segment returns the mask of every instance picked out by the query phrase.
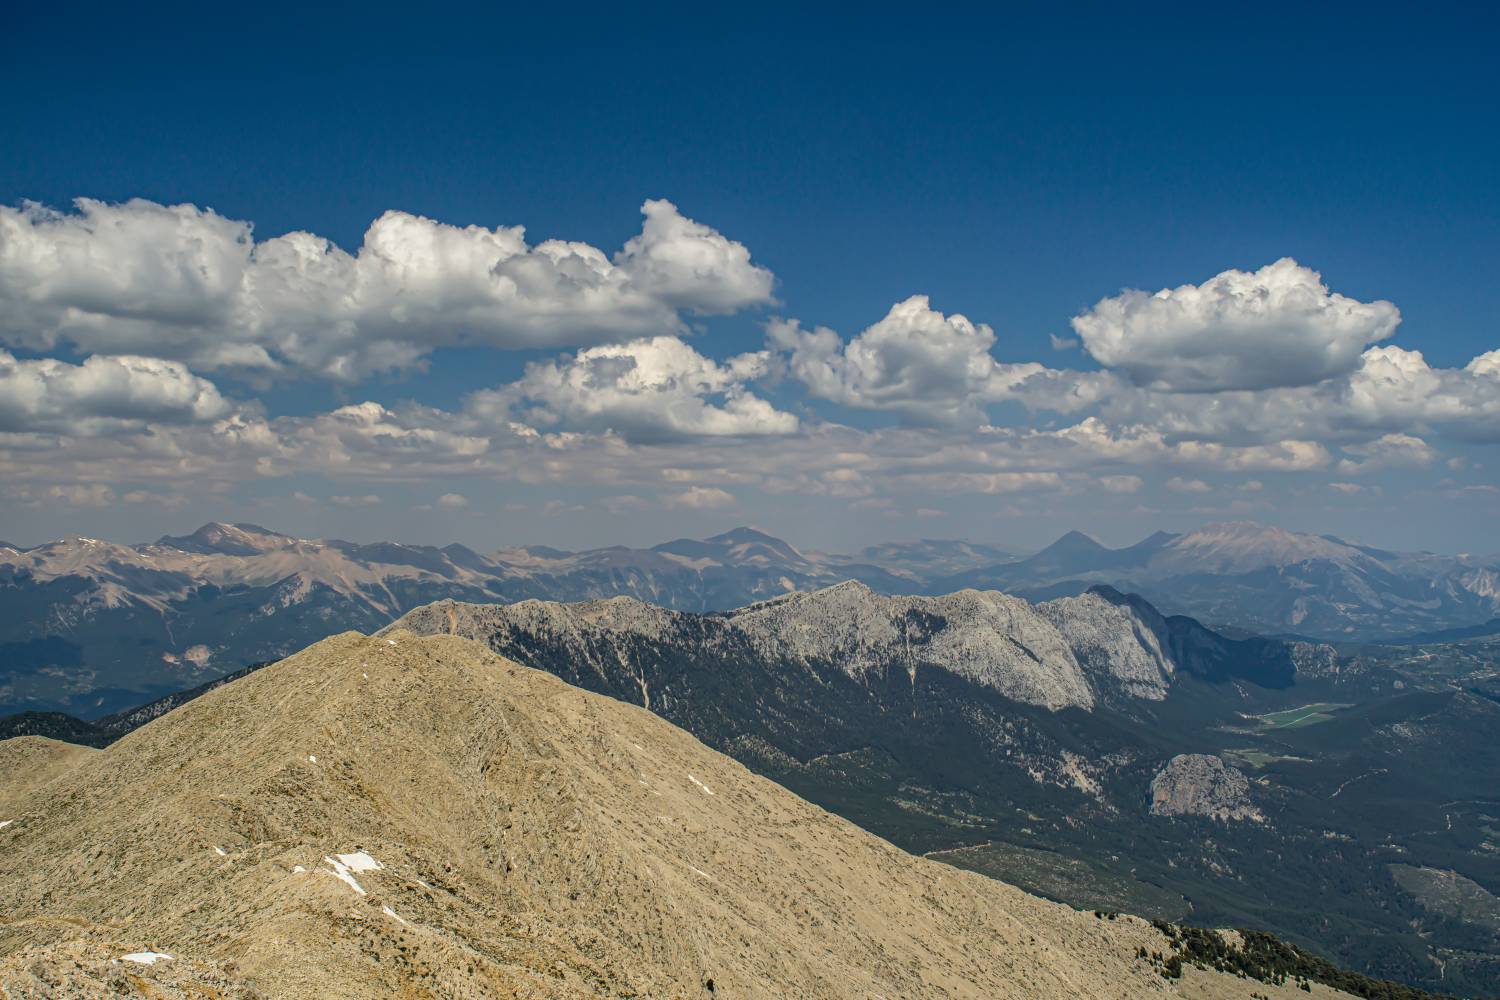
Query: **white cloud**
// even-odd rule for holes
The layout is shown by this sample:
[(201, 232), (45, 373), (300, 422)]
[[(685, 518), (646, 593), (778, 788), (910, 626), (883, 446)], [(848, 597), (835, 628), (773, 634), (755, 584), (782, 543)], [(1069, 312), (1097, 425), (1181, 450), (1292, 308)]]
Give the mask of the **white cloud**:
[(1007, 364), (997, 361), (990, 353), (997, 339), (992, 329), (957, 313), (946, 315), (931, 308), (928, 297), (918, 294), (893, 306), (885, 317), (846, 343), (832, 330), (822, 327), (807, 331), (795, 320), (774, 320), (767, 328), (771, 346), (787, 354), (789, 371), (816, 397), (851, 407), (894, 411), (922, 423), (958, 426), (984, 422), (984, 405), (1010, 399), (1019, 400), (1034, 408), (1068, 412), (1096, 402), (1104, 390), (1106, 375), (1053, 371), (1038, 363)]
[(365, 494), (363, 495), (336, 495), (329, 497), (330, 501), (336, 505), (346, 507), (366, 507), (379, 505), (383, 502), (380, 496), (373, 494)]
[(460, 509), (465, 508), (469, 505), (469, 501), (467, 497), (460, 493), (445, 493), (439, 497), (437, 502), (439, 506), (452, 509)]
[(117, 503), (117, 495), (111, 486), (99, 483), (86, 483), (84, 484), (60, 484), (50, 486), (45, 492), (46, 499), (60, 501), (73, 506), (92, 507), (107, 507)]
[(1346, 444), (1343, 449), (1361, 460), (1344, 459), (1338, 463), (1337, 471), (1346, 474), (1355, 474), (1395, 467), (1428, 467), (1439, 457), (1436, 451), (1420, 438), (1409, 434), (1389, 433), (1369, 442), (1360, 444)]
[(1108, 492), (1120, 494), (1131, 494), (1139, 492), (1143, 488), (1144, 482), (1141, 477), (1134, 475), (1106, 475), (1098, 477), (1099, 484)]
[(668, 499), (673, 506), (702, 510), (723, 508), (734, 504), (735, 500), (734, 496), (725, 490), (713, 487), (695, 486)]
[(1055, 351), (1067, 351), (1077, 349), (1080, 345), (1079, 339), (1075, 337), (1061, 337), (1055, 334), (1049, 333), (1048, 336), (1051, 348)]
[(1196, 493), (1200, 494), (1212, 492), (1212, 486), (1200, 479), (1185, 479), (1174, 475), (1167, 480), (1166, 486), (1169, 491), (1183, 494)]
[(0, 349), (0, 431), (12, 431), (95, 435), (142, 428), (150, 423), (179, 423), (209, 421), (225, 415), (231, 407), (212, 383), (191, 373), (180, 363), (136, 356), (91, 356), (78, 366), (54, 359), (20, 360)]
[(623, 344), (594, 347), (557, 361), (529, 364), (522, 378), (503, 388), (474, 394), (468, 404), (471, 412), (487, 419), (518, 417), (543, 426), (561, 425), (592, 431), (614, 431), (636, 441), (677, 437), (785, 435), (796, 431), (800, 423), (795, 415), (780, 411), (747, 389), (745, 383), (766, 373), (768, 359), (764, 351), (736, 356), (721, 364), (705, 357), (679, 338), (662, 336)]
[(1390, 336), (1400, 321), (1399, 309), (1384, 300), (1366, 303), (1329, 291), (1320, 274), (1286, 257), (1255, 272), (1227, 270), (1199, 285), (1185, 285), (1151, 294), (1133, 289), (1103, 300), (1071, 322), (1087, 350), (1099, 363), (1122, 372), (1138, 384), (1162, 391), (1196, 392), (1310, 385), (1355, 369), (1366, 346)]
[(256, 243), (249, 225), (191, 205), (164, 206), (140, 199), (114, 205), (80, 198), (73, 213), (58, 213), (34, 204), (0, 208), (0, 340), (38, 350), (66, 342), (93, 354), (149, 354), (212, 369), (294, 369), (348, 382), (377, 371), (410, 367), (439, 345), (468, 342), (513, 349), (607, 342), (685, 329), (679, 311), (722, 313), (771, 301), (772, 274), (752, 263), (744, 246), (681, 215), (669, 201), (648, 201), (642, 231), (612, 258), (589, 244), (552, 240), (529, 246), (522, 227), (452, 226), (394, 210), (373, 221), (354, 255), (311, 233), (295, 232)]

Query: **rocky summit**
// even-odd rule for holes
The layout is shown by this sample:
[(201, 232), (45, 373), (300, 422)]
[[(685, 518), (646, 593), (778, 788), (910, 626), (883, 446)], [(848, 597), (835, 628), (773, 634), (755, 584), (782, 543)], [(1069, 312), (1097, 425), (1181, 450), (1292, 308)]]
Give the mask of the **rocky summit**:
[(1160, 931), (1138, 918), (1101, 919), (941, 863), (911, 856), (758, 777), (652, 714), (507, 661), (462, 638), (395, 631), (377, 639), (346, 632), (169, 712), (102, 751), (67, 749), (31, 738), (0, 744), (0, 760), (21, 791), (5, 798), (0, 826), (0, 990), (8, 997), (763, 997), (1135, 998), (1170, 995), (1224, 998), (1293, 994), (1285, 988), (1200, 970), (1171, 981), (1148, 955), (1172, 950)]

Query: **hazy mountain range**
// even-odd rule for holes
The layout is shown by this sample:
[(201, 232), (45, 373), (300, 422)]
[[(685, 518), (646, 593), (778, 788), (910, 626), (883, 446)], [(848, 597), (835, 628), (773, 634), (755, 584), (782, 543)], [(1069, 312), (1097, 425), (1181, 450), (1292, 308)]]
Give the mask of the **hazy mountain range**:
[(1131, 546), (1112, 550), (1075, 531), (1028, 558), (931, 579), (928, 587), (939, 590), (975, 587), (999, 589), (1035, 598), (1070, 592), (1099, 581), (1141, 595), (1166, 610), (1192, 615), (1206, 622), (1258, 632), (1291, 633), (1325, 639), (1371, 640), (1486, 623), (1500, 613), (1500, 554), (1484, 556), (1397, 552), (1346, 542), (1335, 537), (1300, 534), (1247, 521), (1211, 525), (1182, 534), (1157, 533)]
[(1076, 532), (1026, 559), (991, 546), (951, 540), (879, 545), (851, 555), (806, 552), (756, 529), (741, 528), (703, 540), (679, 539), (641, 550), (617, 546), (572, 553), (534, 545), (481, 554), (457, 544), (444, 547), (300, 539), (251, 525), (211, 523), (190, 534), (129, 546), (78, 536), (34, 547), (0, 546), (0, 712), (52, 708), (95, 717), (208, 680), (249, 664), (277, 659), (335, 630), (374, 630), (413, 607), (442, 598), (486, 603), (537, 599), (574, 601), (625, 596), (680, 610), (723, 610), (854, 579), (883, 594), (943, 594), (967, 588), (1002, 591), (1034, 600), (1076, 595), (1099, 583), (1143, 595), (1164, 613), (1189, 615), (1224, 629), (1334, 639), (1366, 640), (1443, 630), (1480, 628), (1500, 613), (1500, 559), (1393, 553), (1246, 523), (1212, 526), (1180, 535), (1158, 534), (1126, 549), (1109, 549)]

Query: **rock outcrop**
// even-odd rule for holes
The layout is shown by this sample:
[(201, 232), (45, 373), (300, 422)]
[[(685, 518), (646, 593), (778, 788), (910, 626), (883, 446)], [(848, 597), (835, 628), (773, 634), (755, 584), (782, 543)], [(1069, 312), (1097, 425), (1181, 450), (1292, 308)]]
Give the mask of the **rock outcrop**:
[(1248, 779), (1242, 772), (1226, 764), (1218, 756), (1201, 754), (1182, 754), (1172, 758), (1152, 779), (1150, 787), (1150, 813), (1159, 816), (1200, 816), (1222, 821), (1261, 821), (1263, 816), (1250, 799)]

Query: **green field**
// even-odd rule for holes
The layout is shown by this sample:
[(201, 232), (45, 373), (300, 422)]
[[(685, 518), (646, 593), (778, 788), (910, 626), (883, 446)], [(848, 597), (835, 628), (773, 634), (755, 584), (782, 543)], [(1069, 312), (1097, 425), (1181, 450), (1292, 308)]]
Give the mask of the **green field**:
[(1230, 760), (1231, 762), (1258, 769), (1277, 762), (1293, 760), (1306, 760), (1304, 758), (1291, 755), (1271, 753), (1252, 748), (1231, 748), (1220, 751), (1220, 756)]
[(1316, 703), (1295, 708), (1253, 717), (1262, 723), (1263, 728), (1274, 730), (1297, 728), (1312, 725), (1331, 720), (1334, 712), (1352, 707), (1350, 704), (1336, 703)]

